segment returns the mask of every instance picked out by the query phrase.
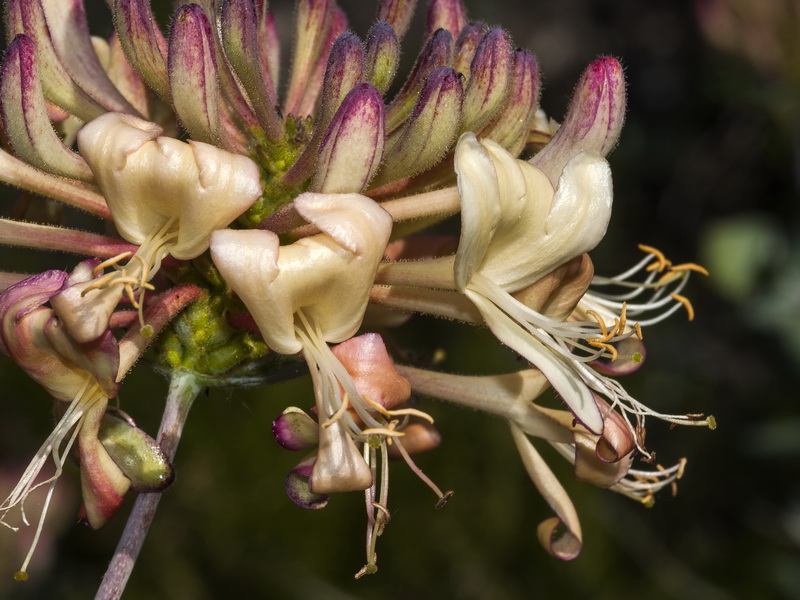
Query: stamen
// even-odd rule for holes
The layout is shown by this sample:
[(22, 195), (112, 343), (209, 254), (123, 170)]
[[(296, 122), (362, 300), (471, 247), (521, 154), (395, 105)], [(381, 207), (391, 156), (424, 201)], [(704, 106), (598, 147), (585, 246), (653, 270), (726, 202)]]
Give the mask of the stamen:
[(709, 277), (709, 271), (702, 266), (695, 263), (683, 263), (681, 264), (672, 266), (671, 270), (675, 272), (682, 271), (694, 271)]
[(123, 260), (131, 256), (131, 251), (126, 251), (106, 260), (95, 266), (93, 270), (93, 275), (103, 271), (107, 267), (114, 265)]
[(688, 320), (691, 321), (694, 319), (694, 310), (690, 300), (686, 297), (676, 293), (671, 293), (670, 297), (682, 304), (686, 308), (688, 315)]
[(670, 266), (671, 262), (667, 260), (664, 254), (656, 248), (639, 243), (638, 247), (640, 250), (651, 254), (655, 257), (656, 261), (654, 264), (649, 265), (646, 268), (647, 271), (662, 271)]
[(454, 493), (452, 490), (443, 493), (439, 487), (416, 465), (404, 447), (401, 441), (397, 440), (396, 442), (396, 446), (404, 460), (412, 471), (430, 488), (432, 489), (439, 499), (435, 507), (438, 509), (444, 506)]

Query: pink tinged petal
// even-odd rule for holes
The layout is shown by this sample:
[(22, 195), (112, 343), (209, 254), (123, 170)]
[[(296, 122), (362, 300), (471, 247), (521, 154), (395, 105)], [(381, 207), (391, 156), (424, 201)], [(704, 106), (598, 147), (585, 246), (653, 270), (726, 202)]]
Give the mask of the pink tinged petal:
[(113, 0), (113, 15), (116, 32), (129, 62), (135, 70), (144, 80), (161, 98), (168, 101), (170, 97), (170, 89), (167, 66), (167, 43), (157, 25), (148, 0)]
[(646, 347), (642, 341), (634, 335), (614, 343), (618, 353), (618, 358), (614, 361), (602, 359), (590, 363), (595, 370), (603, 374), (613, 376), (627, 375), (636, 371), (643, 365), (646, 358)]
[(5, 30), (9, 39), (15, 35), (23, 33), (29, 36), (35, 45), (41, 74), (44, 94), (47, 99), (61, 108), (83, 120), (89, 120), (103, 114), (106, 110), (99, 101), (93, 98), (75, 82), (56, 51), (45, 16), (45, 12), (40, 0), (8, 0), (5, 9)]
[[(490, 31), (482, 40), (471, 64), (469, 81), (464, 93), (462, 131), (480, 131), (491, 122), (505, 105), (511, 91), (514, 57), (509, 36), (504, 30), (498, 28)], [(515, 86), (519, 83), (515, 81)]]
[(518, 155), (525, 147), (528, 134), (533, 124), (538, 106), (541, 83), (538, 63), (534, 55), (526, 50), (517, 50), (514, 55), (514, 72), (512, 78), (513, 83), (507, 103), (503, 109), (490, 125), (482, 133), (482, 137), (492, 139), (508, 150), (513, 155)]
[(26, 35), (17, 35), (7, 50), (3, 61), (0, 88), (3, 122), (9, 141), (18, 157), (35, 166), (50, 173), (87, 181), (92, 179), (91, 170), (82, 158), (63, 144), (51, 125), (40, 81), (35, 49), (31, 40)]
[(32, 223), (0, 219), (0, 244), (68, 252), (88, 256), (110, 258), (126, 251), (135, 252), (137, 247), (117, 238), (112, 238), (92, 233)]
[(398, 39), (401, 40), (408, 30), (418, 0), (380, 0), (377, 17), (377, 21), (382, 21), (388, 23), (395, 31)]
[(310, 509), (320, 509), (325, 507), (329, 500), (329, 496), (314, 493), (309, 490), (309, 481), (316, 458), (316, 452), (302, 461), (290, 471), (285, 481), (285, 487), (288, 498), (301, 508)]
[(339, 38), (347, 32), (347, 21), (345, 13), (338, 6), (334, 5), (327, 38), (321, 47), (317, 62), (306, 84), (300, 105), (296, 115), (316, 115), (319, 103), (327, 101), (323, 86), (331, 49)]
[(627, 420), (619, 412), (610, 410), (609, 404), (600, 397), (595, 397), (605, 416), (603, 432), (596, 444), (595, 453), (597, 458), (602, 462), (611, 463), (617, 462), (630, 455), (636, 448), (636, 443)]
[(138, 321), (119, 342), (120, 361), (116, 379), (120, 383), (138, 359), (168, 323), (182, 310), (189, 304), (203, 296), (204, 292), (201, 288), (191, 285), (181, 285), (171, 289), (150, 300), (144, 314), (144, 322), (151, 328), (149, 336), (142, 335), (141, 327)]
[(459, 34), (456, 40), (454, 66), (455, 70), (463, 75), (465, 84), (469, 81), (471, 65), (478, 47), (490, 29), (485, 23), (479, 22), (467, 24)]
[(464, 93), (459, 76), (454, 70), (448, 67), (439, 67), (430, 75), (420, 93), (412, 112), (402, 127), (389, 137), (385, 154), (384, 166), (373, 185), (379, 186), (404, 177), (416, 175), (429, 169), (441, 161), (453, 145), (459, 130)]
[(396, 74), (400, 59), (400, 44), (394, 29), (387, 23), (380, 21), (372, 26), (367, 35), (365, 46), (364, 69), (364, 79), (371, 84), (382, 93), (386, 93)]
[(623, 125), (626, 101), (624, 73), (620, 64), (615, 58), (605, 57), (592, 62), (582, 76), (572, 97), (568, 111), (563, 123), (554, 136), (539, 153), (529, 161), (541, 169), (555, 185), (566, 163), (579, 152), (589, 150), (604, 156), (608, 155), (617, 143)]
[(440, 28), (450, 31), (454, 39), (458, 37), (460, 33), (466, 25), (466, 12), (462, 0), (431, 0), (428, 7), (425, 34), (427, 38), (435, 31)]
[(53, 45), (62, 62), (74, 81), (93, 98), (109, 111), (139, 115), (138, 111), (129, 103), (109, 79), (98, 58), (91, 41), (86, 14), (82, 0), (40, 0), (44, 10)]
[(105, 414), (98, 433), (98, 439), (113, 461), (130, 481), (132, 491), (139, 493), (146, 492), (160, 492), (171, 484), (174, 478), (174, 469), (156, 440), (130, 422), (111, 415)]
[(320, 428), (319, 444), (316, 461), (313, 466), (309, 486), (310, 491), (316, 494), (325, 494), (363, 490), (371, 486), (373, 480), (371, 470), (350, 436), (348, 429), (344, 421), (340, 419), (329, 426)]
[(373, 177), (380, 165), (383, 154), (385, 134), (384, 125), (384, 106), (382, 97), (378, 91), (369, 84), (364, 83), (355, 87), (342, 103), (320, 144), (317, 168), (311, 190), (324, 193), (345, 193), (362, 191)]
[(140, 114), (149, 119), (149, 91), (142, 78), (138, 72), (134, 70), (128, 61), (117, 34), (115, 32), (109, 43), (109, 60), (107, 68), (109, 77), (122, 94)]
[(199, 6), (192, 4), (181, 6), (172, 22), (169, 41), (169, 58), (168, 63), (170, 88), (173, 105), (182, 125), (192, 139), (211, 144), (219, 144), (224, 134), (220, 117), (220, 101), (219, 78), (214, 46), (213, 32), (208, 18)]
[(103, 219), (110, 219), (111, 215), (104, 197), (97, 192), (95, 187), (46, 173), (35, 168), (0, 149), (0, 180), (6, 183), (40, 195), (55, 199), (67, 205), (84, 210)]
[(333, 347), (332, 351), (351, 376), (360, 396), (389, 410), (395, 408), (409, 399), (411, 391), (408, 381), (398, 373), (380, 335), (375, 333), (368, 333), (350, 339)]
[(284, 104), (283, 115), (293, 114), (298, 116), (307, 84), (312, 77), (314, 70), (328, 35), (333, 14), (333, 0), (299, 0), (296, 10), (295, 43), (288, 91)]
[(295, 407), (289, 407), (273, 422), (272, 431), (278, 444), (287, 449), (293, 451), (305, 450), (317, 446), (319, 442), (319, 426), (312, 418), (303, 411)]
[(258, 122), (268, 139), (276, 141), (283, 135), (283, 126), (274, 105), (274, 91), (269, 73), (262, 68), (258, 38), (258, 30), (259, 24), (256, 9), (252, 0), (229, 0), (223, 4), (221, 20), (221, 35), (226, 57), (248, 96)]
[(78, 439), (81, 473), (81, 484), (83, 501), (82, 516), (89, 526), (96, 529), (102, 526), (119, 508), (125, 494), (130, 487), (130, 481), (114, 462), (97, 437), (98, 432), (108, 400), (103, 399), (87, 410), (84, 416)]
[(453, 37), (447, 30), (437, 30), (427, 41), (420, 53), (411, 72), (403, 86), (389, 106), (387, 111), (386, 122), (387, 133), (394, 131), (408, 118), (417, 102), (418, 95), (435, 69), (444, 66), (449, 66), (453, 59)]
[[(528, 473), (540, 494), (555, 512), (556, 516), (541, 522), (537, 528), (538, 538), (545, 550), (555, 557), (565, 560), (575, 559), (580, 553), (582, 548), (582, 534), (578, 516), (568, 495), (530, 441), (518, 427), (511, 424), (512, 436)], [(563, 526), (563, 531), (559, 531)]]

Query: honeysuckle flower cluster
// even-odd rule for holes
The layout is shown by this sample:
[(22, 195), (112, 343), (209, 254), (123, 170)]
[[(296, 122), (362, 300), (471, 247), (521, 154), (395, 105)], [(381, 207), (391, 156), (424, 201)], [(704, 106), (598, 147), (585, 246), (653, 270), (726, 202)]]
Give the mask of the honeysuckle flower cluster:
[[(82, 519), (97, 528), (113, 515), (126, 491), (161, 491), (173, 478), (170, 464), (188, 408), (202, 387), (263, 384), (309, 372), (313, 386), (313, 412), (277, 408), (273, 431), (282, 447), (310, 452), (285, 479), (288, 496), (300, 506), (322, 509), (334, 493), (364, 491), (367, 511), (367, 562), (356, 576), (376, 572), (376, 542), (390, 518), (389, 458), (400, 458), (436, 493), (440, 507), (450, 498), (411, 459), (443, 442), (423, 404), (427, 395), (505, 418), (529, 476), (555, 512), (538, 526), (540, 542), (552, 555), (569, 560), (581, 552), (582, 534), (576, 510), (534, 444), (549, 443), (574, 466), (576, 477), (650, 503), (655, 492), (679, 479), (684, 464), (652, 470), (634, 468), (636, 459), (654, 460), (645, 443), (645, 417), (714, 427), (713, 417), (661, 414), (628, 394), (614, 377), (637, 369), (644, 361), (643, 329), (692, 304), (682, 292), (697, 264), (673, 264), (655, 249), (640, 245), (645, 258), (617, 277), (597, 277), (588, 254), (603, 238), (611, 215), (614, 188), (607, 156), (619, 139), (625, 108), (625, 83), (619, 61), (604, 57), (587, 66), (561, 125), (539, 111), (540, 67), (531, 51), (515, 50), (507, 31), (468, 20), (460, 0), (429, 1), (424, 43), (406, 80), (397, 78), (400, 47), (415, 8), (414, 0), (381, 0), (374, 24), (362, 39), (348, 29), (346, 17), (333, 0), (298, 0), (295, 14), (291, 70), (285, 83), (279, 77), (279, 34), (265, 0), (211, 0), (179, 2), (167, 33), (160, 29), (146, 0), (108, 1), (116, 32), (108, 40), (92, 37), (81, 0), (7, 0), (4, 15), (9, 45), (3, 58), (0, 96), (5, 145), (0, 152), (0, 179), (13, 186), (85, 212), (114, 227), (115, 235), (77, 231), (52, 222), (0, 219), (0, 243), (86, 256), (72, 272), (0, 273), (0, 348), (42, 386), (59, 408), (60, 420), (0, 509), (0, 523), (10, 525), (16, 509), (27, 524), (25, 501), (42, 485), (49, 490), (37, 524), (41, 529), (50, 496), (76, 440), (83, 495)], [(441, 316), (488, 329), (530, 364), (519, 372), (480, 377), (437, 373), (430, 364), (395, 364), (382, 339), (416, 312)], [(135, 361), (154, 342), (153, 361), (171, 380), (157, 442), (138, 429), (120, 406), (108, 406)], [(98, 597), (117, 597), (129, 573), (118, 560), (136, 555), (160, 495), (140, 495)], [(435, 237), (419, 232), (457, 214), (458, 236)], [(29, 556), (16, 577), (26, 579)]]

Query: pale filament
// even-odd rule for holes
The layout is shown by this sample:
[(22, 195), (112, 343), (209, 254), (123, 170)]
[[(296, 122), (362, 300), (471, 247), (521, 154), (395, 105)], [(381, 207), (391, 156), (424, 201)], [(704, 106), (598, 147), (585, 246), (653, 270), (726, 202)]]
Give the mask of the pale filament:
[[(106, 289), (115, 286), (122, 286), (126, 296), (133, 307), (139, 311), (140, 326), (144, 327), (143, 308), (145, 293), (156, 289), (149, 282), (160, 268), (161, 262), (169, 253), (178, 234), (173, 228), (176, 218), (171, 216), (165, 223), (162, 228), (150, 235), (142, 244), (132, 257), (129, 252), (122, 253), (101, 263), (94, 268), (95, 275), (101, 272), (108, 267), (113, 267), (115, 270), (94, 280), (82, 292), (82, 297), (93, 290)], [(123, 265), (119, 265), (124, 259), (130, 259)]]

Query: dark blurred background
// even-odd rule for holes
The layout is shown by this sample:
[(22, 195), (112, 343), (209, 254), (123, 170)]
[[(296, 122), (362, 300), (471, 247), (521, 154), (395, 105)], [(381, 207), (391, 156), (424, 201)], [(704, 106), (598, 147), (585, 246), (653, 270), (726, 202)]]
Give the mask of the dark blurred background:
[[(626, 68), (629, 96), (627, 123), (619, 146), (610, 157), (615, 179), (615, 210), (608, 236), (593, 255), (598, 273), (618, 273), (638, 259), (637, 243), (653, 244), (677, 262), (698, 261), (710, 268), (710, 279), (694, 278), (689, 289), (698, 317), (689, 324), (681, 314), (647, 331), (648, 364), (624, 382), (634, 396), (662, 412), (704, 412), (716, 415), (719, 429), (677, 428), (650, 421), (648, 443), (665, 465), (687, 456), (687, 470), (676, 497), (663, 492), (650, 510), (616, 494), (574, 481), (567, 464), (543, 446), (542, 451), (573, 498), (584, 529), (583, 555), (566, 564), (548, 556), (535, 539), (536, 524), (551, 514), (528, 479), (502, 421), (428, 400), (423, 405), (436, 419), (445, 440), (439, 449), (419, 457), (418, 463), (441, 487), (457, 491), (445, 510), (434, 511), (435, 496), (400, 463), (392, 470), (392, 522), (379, 542), (379, 573), (353, 581), (364, 560), (363, 498), (357, 494), (335, 497), (323, 511), (303, 511), (286, 499), (282, 479), (300, 457), (279, 448), (269, 432), (272, 419), (287, 405), (312, 405), (309, 380), (229, 393), (213, 389), (196, 402), (177, 456), (177, 482), (167, 491), (124, 598), (214, 599), (219, 598), (542, 598), (655, 599), (800, 598), (800, 418), (797, 371), (800, 364), (800, 246), (798, 234), (798, 182), (800, 174), (800, 4), (791, 0), (651, 0), (475, 1), (467, 2), (470, 17), (509, 28), (517, 45), (535, 50), (544, 74), (543, 108), (560, 121), (575, 82), (586, 64), (601, 54), (616, 56)], [(63, 478), (27, 583), (10, 580), (30, 536), (0, 530), (0, 550), (5, 573), (0, 578), (0, 598), (92, 598), (126, 520), (126, 508), (97, 533), (73, 523), (78, 503), (77, 471), (71, 467)], [(0, 379), (4, 390), (0, 423), (1, 489), (8, 489), (49, 429), (50, 406), (42, 391), (4, 359)], [(486, 334), (446, 322), (419, 318), (415, 328), (404, 328), (399, 342), (424, 354), (443, 348), (448, 355), (441, 369), (464, 373), (495, 373), (521, 367)], [(148, 431), (156, 431), (166, 381), (141, 364), (122, 389), (122, 404)], [(376, 12), (372, 1), (341, 0), (356, 33), (365, 34)], [(273, 5), (287, 32), (292, 5), (275, 1)], [(420, 46), (411, 34), (404, 46), (410, 61)], [(99, 15), (94, 32), (107, 35), (109, 24)]]

